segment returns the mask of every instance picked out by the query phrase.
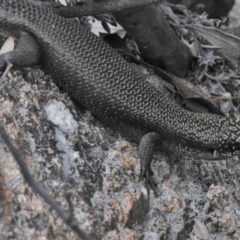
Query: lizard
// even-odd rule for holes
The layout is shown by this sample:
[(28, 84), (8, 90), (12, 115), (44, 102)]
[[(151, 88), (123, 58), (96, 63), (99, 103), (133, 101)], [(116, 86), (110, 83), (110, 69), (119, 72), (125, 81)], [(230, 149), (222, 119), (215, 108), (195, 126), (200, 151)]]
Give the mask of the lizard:
[[(147, 186), (155, 187), (152, 179), (150, 166), (152, 159), (153, 150), (160, 140), (163, 148), (187, 159), (196, 159), (217, 160), (239, 155), (240, 151), (240, 122), (230, 118), (208, 113), (194, 113), (181, 108), (168, 98), (159, 92), (149, 83), (138, 74), (134, 70), (129, 64), (108, 45), (72, 19), (66, 19), (53, 13), (51, 10), (39, 7), (25, 0), (0, 0), (0, 28), (17, 37), (22, 44), (19, 44), (16, 50), (0, 55), (0, 70), (4, 70), (10, 62), (20, 66), (22, 61), (25, 65), (34, 64), (39, 60), (44, 71), (52, 76), (58, 85), (62, 87), (69, 95), (87, 109), (103, 123), (135, 141), (140, 142), (139, 149), (139, 155), (141, 162), (141, 176), (146, 178)], [(23, 50), (31, 50), (33, 54), (23, 55)], [(25, 44), (25, 39), (31, 39), (29, 44)], [(34, 55), (37, 58), (33, 62)]]

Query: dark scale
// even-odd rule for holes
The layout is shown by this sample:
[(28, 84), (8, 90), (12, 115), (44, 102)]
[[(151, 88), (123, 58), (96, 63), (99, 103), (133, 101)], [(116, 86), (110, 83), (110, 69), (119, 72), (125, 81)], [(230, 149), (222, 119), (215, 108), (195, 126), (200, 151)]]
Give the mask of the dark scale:
[[(145, 150), (142, 161), (143, 170), (142, 176), (149, 175), (152, 148), (160, 142), (168, 149), (185, 158), (220, 159), (239, 154), (240, 146), (240, 126), (239, 122), (222, 116), (187, 112), (176, 105), (170, 100), (160, 94), (147, 82), (132, 69), (129, 64), (110, 47), (100, 39), (80, 26), (77, 22), (70, 19), (65, 19), (54, 14), (49, 10), (38, 7), (29, 3), (25, 0), (0, 0), (0, 28), (19, 37), (30, 36), (37, 40), (40, 48), (34, 47), (45, 71), (51, 74), (57, 83), (68, 92), (70, 96), (90, 110), (92, 114), (108, 126), (112, 127), (133, 140), (138, 141), (142, 138), (141, 144)], [(1, 69), (3, 69), (11, 62), (18, 63), (22, 61), (23, 57), (19, 60), (13, 51), (0, 56)], [(26, 63), (30, 54), (25, 55)], [(20, 49), (15, 49), (21, 52), (27, 49)], [(151, 177), (148, 182), (152, 185)], [(25, 36), (23, 32), (31, 34)]]

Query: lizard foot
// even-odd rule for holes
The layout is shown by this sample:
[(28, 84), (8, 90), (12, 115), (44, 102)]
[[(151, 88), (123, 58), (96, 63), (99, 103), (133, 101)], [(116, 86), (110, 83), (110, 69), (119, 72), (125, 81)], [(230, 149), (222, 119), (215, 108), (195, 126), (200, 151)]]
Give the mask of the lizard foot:
[(157, 185), (153, 179), (153, 172), (150, 168), (148, 169), (147, 169), (142, 166), (141, 169), (141, 174), (140, 172), (139, 180), (141, 180), (145, 179), (146, 183), (146, 185), (147, 191), (149, 196), (150, 192), (150, 188), (151, 189), (153, 190), (155, 195), (157, 194), (157, 190), (156, 187)]

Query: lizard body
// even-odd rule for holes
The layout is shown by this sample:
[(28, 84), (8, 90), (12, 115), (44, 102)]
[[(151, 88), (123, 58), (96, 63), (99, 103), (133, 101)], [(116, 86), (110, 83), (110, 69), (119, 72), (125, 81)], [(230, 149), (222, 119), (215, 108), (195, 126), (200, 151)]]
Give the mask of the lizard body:
[(147, 133), (152, 132), (157, 133), (168, 148), (177, 154), (192, 158), (220, 159), (239, 154), (240, 146), (240, 123), (232, 119), (212, 114), (198, 113), (192, 113), (180, 108), (168, 98), (162, 95), (132, 69), (128, 63), (109, 46), (73, 20), (60, 17), (49, 10), (38, 7), (29, 3), (25, 0), (0, 0), (0, 28), (10, 32), (27, 32), (35, 38), (41, 49), (41, 65), (46, 72), (51, 74), (59, 86), (65, 89), (69, 95), (89, 110), (103, 123), (126, 134), (131, 138), (138, 139)]

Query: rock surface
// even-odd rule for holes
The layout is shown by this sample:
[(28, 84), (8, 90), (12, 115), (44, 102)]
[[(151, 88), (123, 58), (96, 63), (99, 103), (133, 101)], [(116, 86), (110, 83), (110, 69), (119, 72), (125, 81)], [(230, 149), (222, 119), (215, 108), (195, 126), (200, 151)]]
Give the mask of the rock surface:
[[(154, 196), (153, 192), (148, 196), (144, 182), (139, 182), (140, 165), (137, 152), (137, 145), (129, 141), (96, 120), (92, 115), (70, 99), (67, 94), (58, 89), (51, 79), (36, 67), (35, 69), (26, 69), (21, 72), (13, 71), (8, 81), (0, 85), (0, 120), (4, 125), (14, 144), (18, 148), (35, 178), (39, 180), (53, 197), (67, 210), (68, 206), (65, 195), (70, 193), (74, 215), (82, 229), (88, 233), (91, 239), (121, 239), (134, 240), (167, 239), (171, 240), (180, 239), (240, 239), (240, 163), (238, 158), (212, 162), (204, 161), (179, 161), (170, 167), (169, 161), (165, 153), (156, 152), (152, 166), (159, 196)], [(50, 239), (79, 239), (63, 222), (58, 216), (24, 181), (17, 164), (0, 138), (0, 209), (1, 213), (0, 230), (0, 239), (14, 239), (18, 240), (33, 239), (39, 240)]]

